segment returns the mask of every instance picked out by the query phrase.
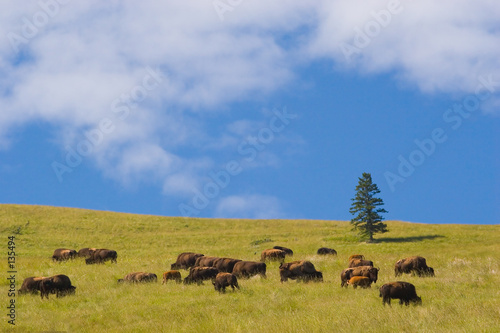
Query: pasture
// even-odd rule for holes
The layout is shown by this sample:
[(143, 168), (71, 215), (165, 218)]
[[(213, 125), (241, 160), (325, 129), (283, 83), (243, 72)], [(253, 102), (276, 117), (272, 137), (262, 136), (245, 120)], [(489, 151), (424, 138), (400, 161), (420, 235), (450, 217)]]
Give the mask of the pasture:
[[(377, 243), (359, 242), (347, 221), (190, 219), (127, 214), (42, 206), (0, 205), (0, 226), (4, 267), (0, 281), (2, 300), (2, 332), (25, 332), (57, 331), (76, 332), (387, 332), (500, 332), (500, 225), (433, 225), (387, 221), (390, 232), (375, 236)], [(208, 281), (201, 286), (170, 283), (161, 285), (161, 276), (181, 252), (192, 251), (209, 255), (259, 261), (261, 251), (276, 245), (288, 247), (295, 251), (292, 260), (309, 259), (324, 276), (324, 283), (280, 282), (278, 263), (268, 263), (266, 280), (256, 277), (239, 281), (241, 290), (219, 294)], [(7, 236), (15, 236), (16, 268), (16, 285), (18, 290), (25, 277), (67, 274), (76, 288), (76, 295), (41, 300), (40, 295), (16, 295), (16, 326), (8, 324), (7, 310), (8, 302)], [(357, 253), (362, 254), (380, 268), (378, 280), (370, 289), (340, 288), (340, 273), (347, 265), (348, 256)], [(109, 248), (118, 251), (118, 264), (85, 265), (83, 258), (58, 263), (51, 260), (53, 250), (62, 247), (78, 249), (85, 247)], [(383, 306), (378, 289), (382, 284), (396, 280), (412, 282), (422, 300), (422, 306), (400, 306), (394, 299), (391, 307)], [(394, 278), (394, 263), (398, 260), (413, 255), (423, 256), (435, 271), (435, 278), (422, 278), (406, 275)], [(132, 285), (116, 283), (118, 279), (133, 271), (147, 271), (158, 275), (158, 283)], [(339, 256), (320, 256), (315, 253), (320, 246), (334, 248)], [(188, 271), (181, 270), (182, 278)]]

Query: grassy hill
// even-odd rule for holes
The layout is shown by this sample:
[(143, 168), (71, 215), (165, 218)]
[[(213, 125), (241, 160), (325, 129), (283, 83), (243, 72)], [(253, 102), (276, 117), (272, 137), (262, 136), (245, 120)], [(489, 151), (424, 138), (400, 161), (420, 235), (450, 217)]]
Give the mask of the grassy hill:
[[(16, 296), (16, 324), (14, 330), (7, 322), (8, 316), (2, 315), (1, 331), (31, 332), (50, 331), (85, 332), (173, 332), (180, 331), (203, 332), (500, 332), (500, 225), (432, 225), (387, 221), (390, 232), (376, 236), (379, 242), (370, 244), (359, 242), (347, 221), (191, 219), (150, 216), (40, 206), (0, 205), (0, 231), (2, 236), (4, 277), (0, 279), (3, 312), (8, 313), (7, 236), (15, 236), (17, 290), (25, 277), (67, 274), (77, 288), (74, 296), (41, 300), (40, 296), (24, 295)], [(268, 279), (258, 277), (240, 281), (241, 291), (218, 294), (209, 282), (202, 286), (169, 284), (120, 285), (115, 281), (132, 271), (149, 271), (161, 276), (180, 252), (193, 251), (215, 256), (223, 256), (259, 261), (261, 251), (280, 244), (294, 250), (294, 260), (309, 259), (324, 275), (324, 283), (280, 283), (277, 263), (268, 264)], [(421, 254), (435, 270), (436, 278), (404, 276), (397, 279), (413, 283), (422, 299), (423, 306), (400, 307), (396, 300), (391, 307), (383, 306), (377, 289), (383, 284), (394, 280), (394, 264), (398, 259)], [(347, 267), (347, 258), (354, 253), (363, 254), (380, 268), (379, 281), (369, 289), (340, 288), (340, 272)], [(53, 250), (61, 247), (77, 249), (85, 247), (109, 248), (118, 251), (118, 264), (85, 265), (83, 258), (55, 264), (51, 259)], [(315, 254), (318, 248), (324, 246), (334, 248), (338, 253), (338, 257), (322, 257)], [(181, 270), (183, 278), (188, 273)]]

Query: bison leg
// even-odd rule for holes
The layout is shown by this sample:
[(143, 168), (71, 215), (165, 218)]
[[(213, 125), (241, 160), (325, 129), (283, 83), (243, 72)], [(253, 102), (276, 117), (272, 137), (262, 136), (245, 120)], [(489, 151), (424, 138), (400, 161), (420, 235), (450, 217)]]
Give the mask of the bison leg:
[(391, 301), (390, 297), (385, 297), (384, 295), (383, 300), (383, 304), (385, 307), (386, 302), (390, 307), (391, 305)]

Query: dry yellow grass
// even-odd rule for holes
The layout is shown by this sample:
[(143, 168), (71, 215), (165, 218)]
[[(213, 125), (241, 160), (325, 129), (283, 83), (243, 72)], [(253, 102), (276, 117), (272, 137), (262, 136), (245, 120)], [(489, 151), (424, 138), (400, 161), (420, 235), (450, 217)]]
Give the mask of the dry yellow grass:
[[(369, 244), (358, 241), (346, 221), (187, 219), (137, 215), (51, 207), (11, 205), (0, 205), (0, 229), (6, 254), (8, 237), (14, 234), (16, 243), (17, 289), (26, 276), (67, 274), (77, 288), (74, 296), (41, 300), (40, 296), (24, 295), (16, 297), (16, 326), (9, 325), (5, 314), (1, 325), (2, 331), (29, 332), (51, 331), (84, 332), (377, 332), (500, 332), (500, 227), (496, 225), (432, 225), (387, 221), (390, 232), (377, 237), (380, 242)], [(255, 278), (240, 281), (241, 291), (218, 294), (209, 282), (201, 286), (170, 283), (162, 286), (160, 277), (181, 251), (194, 251), (216, 256), (226, 256), (249, 260), (259, 260), (261, 251), (274, 245), (282, 245), (295, 250), (294, 259), (310, 259), (324, 275), (324, 283), (279, 283), (278, 263), (268, 264), (268, 279)], [(394, 262), (409, 255), (423, 255), (436, 272), (436, 278), (401, 277), (397, 279), (413, 283), (423, 301), (423, 306), (400, 307), (394, 300), (392, 307), (383, 306), (377, 289), (385, 282), (394, 281)], [(369, 289), (340, 289), (340, 273), (347, 265), (347, 258), (354, 253), (362, 253), (380, 268), (379, 281)], [(60, 247), (79, 249), (85, 247), (105, 247), (118, 251), (118, 264), (86, 265), (82, 259), (57, 264), (50, 260), (53, 250)], [(115, 281), (130, 272), (143, 270), (156, 273), (160, 278), (157, 284), (119, 285)], [(0, 283), (4, 312), (9, 301), (7, 278), (2, 278)], [(338, 253), (337, 257), (317, 256), (315, 251), (322, 246), (334, 248)], [(8, 257), (4, 255), (3, 260), (6, 268)]]

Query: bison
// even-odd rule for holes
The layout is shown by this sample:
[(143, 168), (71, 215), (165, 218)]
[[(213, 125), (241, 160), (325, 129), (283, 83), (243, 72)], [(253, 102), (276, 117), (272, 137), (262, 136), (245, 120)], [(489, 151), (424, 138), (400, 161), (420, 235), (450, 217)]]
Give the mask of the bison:
[(279, 261), (280, 263), (284, 262), (286, 254), (286, 252), (282, 250), (276, 249), (266, 249), (268, 250), (264, 250), (261, 254), (261, 262), (272, 261)]
[(43, 300), (44, 296), (48, 299), (49, 293), (56, 293), (56, 297), (62, 296), (68, 294), (74, 294), (76, 287), (72, 286), (69, 277), (63, 274), (59, 274), (51, 277), (43, 278), (40, 283), (41, 297)]
[(54, 252), (52, 258), (53, 261), (65, 261), (70, 259), (74, 259), (77, 255), (77, 254), (76, 250), (63, 248), (61, 248), (54, 250)]
[(236, 263), (241, 261), (240, 259), (224, 258), (220, 258), (213, 262), (213, 267), (217, 268), (220, 272), (223, 272), (232, 273), (234, 266)]
[(302, 281), (306, 282), (311, 280), (318, 281), (323, 281), (323, 277), (322, 273), (316, 270), (313, 264), (309, 261), (295, 261), (288, 263), (282, 263), (279, 268), (281, 282), (285, 282), (289, 279)]
[(337, 253), (334, 249), (323, 247), (321, 248), (319, 248), (317, 252), (318, 255), (337, 255)]
[(180, 254), (179, 254), (175, 263), (171, 264), (171, 270), (186, 269), (186, 270), (192, 267), (194, 267), (196, 262), (197, 258), (204, 256), (205, 255), (197, 253), (189, 252), (185, 252)]
[(378, 273), (379, 269), (371, 266), (358, 266), (360, 267), (348, 268), (343, 270), (341, 274), (341, 287), (347, 286), (348, 281), (353, 277), (356, 276), (363, 276), (368, 278), (374, 283), (377, 281), (378, 277)]
[(361, 259), (361, 260), (365, 259), (364, 256), (365, 255), (356, 254), (354, 254), (350, 256), (348, 260), (349, 262), (353, 260), (354, 259)]
[(435, 276), (433, 268), (427, 266), (425, 258), (418, 256), (414, 256), (412, 257), (405, 258), (396, 262), (395, 267), (395, 276), (397, 277), (403, 274), (402, 273), (416, 275), (420, 277), (427, 276)]
[(213, 267), (214, 262), (219, 259), (220, 259), (219, 257), (205, 256), (201, 256), (197, 258), (195, 262), (194, 267)]
[(182, 281), (180, 272), (177, 270), (169, 270), (171, 271), (164, 272), (163, 275), (162, 284), (168, 283), (166, 282), (169, 280), (173, 280), (177, 282), (177, 283), (181, 283)]
[(211, 283), (214, 285), (215, 290), (224, 293), (226, 288), (226, 287), (231, 286), (231, 287), (234, 292), (235, 288), (235, 287), (239, 289), (239, 287), (236, 276), (230, 273), (222, 272), (221, 272), (216, 275), (215, 280), (215, 281)]
[(79, 258), (80, 257), (89, 258), (91, 257), (93, 252), (97, 250), (96, 248), (83, 248), (79, 250), (77, 254)]
[(215, 279), (215, 278), (219, 272), (216, 268), (210, 267), (192, 267), (188, 275), (184, 280), (184, 284), (186, 284), (197, 283), (198, 285), (203, 284), (204, 279), (205, 280), (211, 280)]
[(101, 264), (105, 262), (110, 260), (112, 262), (117, 263), (117, 252), (113, 250), (103, 249), (96, 249), (89, 258), (85, 259), (85, 261), (87, 265), (96, 263)]
[(370, 278), (362, 276), (353, 276), (347, 283), (348, 285), (352, 285), (354, 289), (356, 289), (358, 285), (359, 286), (366, 289), (367, 288), (371, 288), (371, 284), (372, 282)]
[(25, 278), (20, 289), (18, 290), (18, 294), (32, 293), (32, 294), (36, 293), (40, 291), (40, 287), (41, 281), (46, 277), (27, 277), (29, 278)]
[(153, 273), (143, 272), (134, 272), (126, 275), (123, 279), (119, 279), (118, 281), (119, 283), (128, 282), (132, 283), (153, 282), (157, 282), (157, 275)]
[(362, 266), (373, 266), (373, 262), (369, 260), (359, 259), (354, 259), (350, 261), (349, 262), (349, 268), (357, 267)]
[(262, 262), (244, 261), (238, 261), (234, 266), (232, 273), (238, 278), (249, 278), (256, 275), (261, 275), (262, 278), (266, 278), (266, 264)]
[(383, 297), (383, 305), (387, 304), (391, 305), (391, 299), (400, 299), (399, 304), (401, 305), (404, 303), (407, 307), (411, 301), (413, 303), (416, 305), (420, 305), (422, 302), (421, 297), (417, 297), (415, 286), (407, 282), (397, 281), (384, 284), (380, 288), (380, 292), (379, 297)]
[(276, 249), (284, 251), (286, 256), (293, 256), (293, 251), (290, 249), (285, 247), (279, 246), (274, 246), (273, 249)]
[(352, 270), (353, 272), (354, 268), (346, 268), (348, 269), (344, 269), (341, 273), (341, 287), (342, 287), (346, 286), (347, 288), (347, 283), (353, 275), (352, 274)]

